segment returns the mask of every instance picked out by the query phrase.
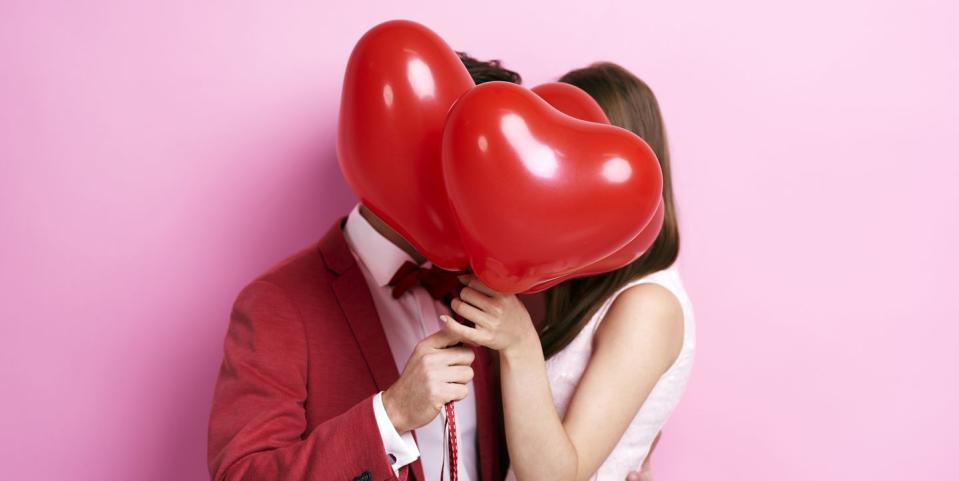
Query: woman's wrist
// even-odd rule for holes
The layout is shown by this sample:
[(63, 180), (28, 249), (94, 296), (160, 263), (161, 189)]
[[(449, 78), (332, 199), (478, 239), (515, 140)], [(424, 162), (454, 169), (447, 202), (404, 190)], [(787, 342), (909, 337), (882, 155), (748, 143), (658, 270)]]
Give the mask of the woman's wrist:
[(504, 362), (512, 364), (538, 360), (542, 361), (543, 357), (542, 347), (537, 334), (535, 330), (532, 330), (516, 342), (500, 351), (501, 356)]

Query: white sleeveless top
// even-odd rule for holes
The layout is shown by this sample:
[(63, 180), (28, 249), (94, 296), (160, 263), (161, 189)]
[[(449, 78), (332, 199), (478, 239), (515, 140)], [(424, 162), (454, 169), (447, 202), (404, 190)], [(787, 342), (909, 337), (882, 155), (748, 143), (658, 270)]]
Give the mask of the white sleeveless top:
[[(570, 401), (590, 359), (593, 345), (593, 338), (597, 328), (616, 297), (630, 287), (646, 283), (658, 284), (669, 290), (678, 300), (682, 308), (684, 327), (682, 348), (673, 364), (661, 377), (611, 453), (589, 480), (598, 481), (624, 481), (629, 472), (638, 471), (649, 452), (652, 442), (674, 410), (684, 391), (692, 369), (696, 341), (694, 317), (692, 306), (683, 286), (678, 272), (674, 266), (627, 283), (606, 300), (583, 329), (570, 344), (547, 361), (547, 372), (555, 405), (560, 417), (564, 419)], [(515, 475), (511, 468), (506, 480), (516, 481)], [(629, 371), (624, 369), (623, 374), (628, 375)]]

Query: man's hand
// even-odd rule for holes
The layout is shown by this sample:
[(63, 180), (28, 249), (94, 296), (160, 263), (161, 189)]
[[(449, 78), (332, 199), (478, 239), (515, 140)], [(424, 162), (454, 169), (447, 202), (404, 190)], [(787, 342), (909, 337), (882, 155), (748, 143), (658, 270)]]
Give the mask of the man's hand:
[(461, 341), (445, 331), (439, 331), (418, 343), (398, 380), (384, 392), (382, 398), (384, 407), (389, 418), (398, 432), (403, 433), (416, 429), (432, 421), (447, 402), (461, 400), (466, 397), (468, 390), (466, 384), (473, 379), (473, 371), (470, 366), (475, 356), (472, 350), (466, 347), (453, 347)]
[(632, 472), (627, 475), (626, 481), (652, 481), (652, 476), (650, 466), (650, 460), (655, 449), (661, 437), (661, 431), (654, 439), (649, 452), (645, 459), (640, 471), (636, 471)]
[(648, 469), (644, 467), (641, 471), (636, 472), (632, 472), (627, 475), (626, 481), (652, 481), (651, 473)]

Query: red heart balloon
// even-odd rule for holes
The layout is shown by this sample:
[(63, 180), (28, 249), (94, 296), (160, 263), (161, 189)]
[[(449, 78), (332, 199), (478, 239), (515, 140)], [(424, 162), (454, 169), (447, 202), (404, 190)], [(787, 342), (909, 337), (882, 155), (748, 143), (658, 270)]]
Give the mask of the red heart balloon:
[[(612, 254), (572, 274), (548, 281), (531, 288), (527, 293), (537, 293), (550, 288), (568, 279), (599, 274), (612, 271), (625, 266), (639, 258), (653, 244), (662, 228), (664, 220), (664, 208), (661, 199), (652, 218), (634, 239)], [(558, 82), (550, 82), (530, 89), (554, 107), (569, 116), (588, 121), (609, 124), (608, 118), (597, 102), (587, 93), (574, 85)]]
[(553, 107), (569, 116), (582, 120), (606, 124), (610, 124), (607, 116), (598, 103), (587, 93), (581, 89), (571, 84), (560, 82), (549, 82), (530, 89)]
[(649, 146), (636, 135), (618, 127), (576, 119), (557, 110), (529, 90), (506, 82), (491, 82), (475, 87), (461, 97), (450, 111), (443, 137), (442, 165), (446, 187), (464, 245), (474, 272), (487, 286), (502, 292), (523, 292), (539, 284), (575, 272), (616, 252), (636, 237), (651, 218), (661, 198), (662, 178), (658, 161)]
[(650, 248), (657, 238), (662, 228), (664, 221), (664, 206), (661, 200), (652, 218), (639, 234), (631, 241), (614, 253), (571, 274), (539, 284), (529, 289), (527, 293), (531, 294), (544, 291), (570, 279), (600, 274), (612, 271), (628, 265), (640, 257)]
[(341, 101), (337, 147), (340, 167), (347, 181), (362, 203), (401, 235), (434, 264), (447, 269), (463, 269), (469, 264), (457, 231), (442, 179), (440, 145), (446, 116), (456, 99), (475, 85), (457, 55), (437, 34), (422, 25), (408, 21), (391, 21), (376, 26), (364, 35), (354, 47), (346, 70)]

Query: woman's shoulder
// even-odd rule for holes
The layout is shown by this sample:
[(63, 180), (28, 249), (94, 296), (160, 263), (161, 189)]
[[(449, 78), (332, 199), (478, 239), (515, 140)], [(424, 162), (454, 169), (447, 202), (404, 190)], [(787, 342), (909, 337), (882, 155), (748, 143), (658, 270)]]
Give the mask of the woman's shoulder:
[(654, 348), (657, 360), (661, 361), (663, 371), (668, 368), (677, 357), (683, 346), (684, 330), (684, 311), (679, 298), (671, 289), (659, 282), (635, 282), (625, 287), (613, 300), (597, 329), (595, 336), (595, 349), (603, 349), (605, 345), (612, 348), (633, 349), (640, 345)]
[(654, 282), (644, 282), (631, 285), (620, 292), (613, 301), (599, 329), (629, 328), (633, 328), (645, 325), (651, 328), (657, 329), (672, 330), (677, 327), (681, 329), (683, 322), (683, 310), (680, 301), (673, 291), (662, 284)]
[[(622, 287), (618, 294), (623, 295), (629, 292), (632, 297), (636, 297), (645, 292), (645, 296), (650, 297), (649, 302), (664, 302), (671, 303), (670, 294), (673, 300), (678, 303), (685, 316), (692, 316), (691, 302), (685, 288), (678, 269), (674, 265), (665, 269), (651, 273), (643, 277), (634, 279)], [(657, 286), (661, 289), (648, 288), (649, 286)], [(647, 289), (639, 289), (643, 286), (647, 286)], [(687, 323), (693, 319), (686, 319)]]
[(686, 297), (677, 269), (673, 266), (627, 282), (611, 299), (610, 307), (606, 317), (610, 317), (616, 311), (628, 318), (639, 316), (648, 319), (658, 319), (669, 323), (683, 320), (684, 308)]

